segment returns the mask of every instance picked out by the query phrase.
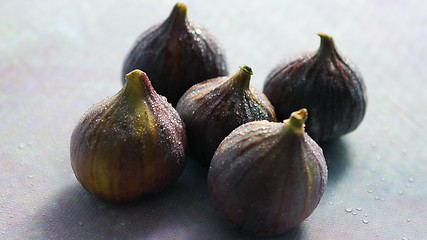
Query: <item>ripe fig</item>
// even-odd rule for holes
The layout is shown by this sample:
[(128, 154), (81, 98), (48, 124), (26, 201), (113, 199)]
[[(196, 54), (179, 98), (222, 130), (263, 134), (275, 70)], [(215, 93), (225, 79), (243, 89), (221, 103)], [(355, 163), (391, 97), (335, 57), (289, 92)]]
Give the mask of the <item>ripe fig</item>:
[(304, 122), (307, 117), (307, 109), (302, 109), (291, 114), (290, 118), (282, 122), (256, 121), (244, 124), (233, 131), (221, 142), (212, 160), (208, 174), (208, 188), (216, 209), (225, 219), (239, 229), (247, 233), (260, 236), (271, 236), (281, 234), (297, 226), (308, 217), (316, 208), (325, 190), (327, 182), (327, 167), (322, 150), (317, 144), (304, 130)]
[(228, 75), (225, 57), (223, 51), (219, 46), (217, 42), (206, 28), (195, 23), (187, 19), (187, 8), (185, 4), (181, 3), (176, 3), (170, 15), (163, 23), (154, 26), (143, 33), (135, 43), (124, 62), (123, 69), (123, 75), (135, 69), (140, 69), (147, 73), (155, 90), (161, 95), (167, 97), (168, 101), (174, 106), (185, 91), (195, 84), (214, 77), (223, 76)]
[(306, 131), (316, 142), (321, 142), (339, 137), (356, 129), (361, 122), (365, 114), (367, 101), (366, 90), (364, 82), (362, 77), (353, 64), (347, 59), (342, 57), (337, 51), (332, 37), (320, 32), (321, 44), (317, 52), (305, 55), (289, 63), (280, 66), (271, 72), (266, 81), (264, 87), (264, 92), (275, 108), (277, 116), (280, 121), (288, 116), (292, 112), (305, 106), (310, 113), (310, 117), (307, 121)]
[(193, 86), (181, 97), (176, 107), (177, 110), (185, 124), (189, 143), (189, 155), (194, 160), (207, 168), (217, 147), (224, 138), (233, 130), (237, 127), (247, 122), (258, 120), (266, 120), (275, 121), (276, 117), (273, 108), (268, 100), (262, 92), (250, 85), (250, 79), (252, 74), (252, 69), (245, 65), (236, 73), (230, 77), (220, 77), (208, 80)]
[(71, 136), (70, 153), (71, 165), (77, 179), (86, 190), (91, 193), (112, 202), (120, 203), (133, 201), (144, 196), (158, 192), (175, 182), (182, 172), (185, 164), (187, 142), (183, 123), (176, 111), (166, 99), (155, 92), (146, 74), (139, 70), (135, 70), (125, 76), (127, 81), (121, 90), (113, 96), (109, 97), (92, 107), (81, 119), (75, 128)]

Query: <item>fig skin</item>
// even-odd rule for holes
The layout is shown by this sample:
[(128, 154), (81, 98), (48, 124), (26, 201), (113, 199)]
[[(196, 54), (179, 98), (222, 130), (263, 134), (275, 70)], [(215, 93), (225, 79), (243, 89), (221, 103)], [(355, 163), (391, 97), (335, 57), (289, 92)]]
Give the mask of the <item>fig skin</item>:
[(272, 236), (281, 234), (297, 226), (313, 212), (319, 203), (327, 185), (327, 168), (322, 150), (317, 144), (304, 130), (304, 122), (307, 115), (306, 109), (302, 109), (291, 114), (291, 118), (282, 122), (257, 121), (244, 124), (233, 131), (220, 144), (212, 160), (208, 174), (208, 188), (216, 209), (226, 220), (245, 233), (258, 236)]
[(149, 29), (143, 33), (135, 43), (125, 60), (123, 66), (123, 75), (135, 69), (140, 69), (147, 73), (151, 80), (153, 86), (156, 91), (167, 98), (170, 103), (175, 106), (180, 97), (193, 85), (211, 78), (228, 75), (225, 56), (217, 41), (205, 27), (201, 26), (194, 22), (187, 19), (187, 8), (185, 4), (181, 3), (177, 3), (168, 17), (164, 22)]
[(71, 165), (77, 179), (88, 192), (115, 203), (121, 203), (130, 202), (151, 194), (161, 191), (176, 181), (181, 174), (185, 166), (187, 142), (184, 125), (177, 112), (165, 98), (157, 94), (152, 87), (146, 74), (138, 69), (126, 75), (127, 81), (122, 89), (115, 95), (107, 98), (89, 109), (76, 126), (71, 136), (70, 153)]
[(310, 117), (307, 121), (306, 131), (315, 141), (320, 142), (337, 138), (356, 129), (362, 121), (366, 112), (367, 98), (366, 89), (363, 78), (352, 62), (348, 59), (342, 57), (337, 51), (332, 37), (322, 33), (319, 33), (321, 40), (320, 48), (314, 53), (307, 54), (301, 57), (284, 65), (280, 65), (270, 73), (265, 82), (263, 91), (275, 108), (278, 119), (280, 121), (288, 117), (290, 113), (303, 107), (307, 108), (310, 113)]
[(250, 121), (263, 120), (276, 121), (274, 109), (264, 94), (250, 85), (250, 78), (253, 73), (250, 67), (244, 65), (233, 76), (227, 77), (220, 77), (208, 80), (193, 86), (181, 97), (176, 107), (177, 110), (185, 124), (189, 145), (189, 156), (201, 165), (208, 168), (213, 155), (218, 146), (225, 137), (233, 130), (239, 126)]

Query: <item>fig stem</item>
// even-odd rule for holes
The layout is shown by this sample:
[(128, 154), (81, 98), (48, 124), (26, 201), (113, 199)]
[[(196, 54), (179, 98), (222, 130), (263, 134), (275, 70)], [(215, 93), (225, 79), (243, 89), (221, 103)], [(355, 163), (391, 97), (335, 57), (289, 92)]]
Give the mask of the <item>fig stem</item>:
[(335, 51), (335, 47), (333, 38), (331, 36), (324, 33), (318, 33), (318, 36), (320, 36), (321, 40), (320, 46), (317, 53), (321, 59), (325, 58), (331, 55), (332, 52)]
[(181, 23), (185, 22), (187, 15), (187, 7), (184, 3), (180, 2), (177, 2), (174, 7), (171, 13), (169, 18), (172, 18), (172, 21), (177, 23)]
[(126, 80), (126, 84), (124, 88), (124, 93), (130, 95), (148, 97), (152, 94), (154, 90), (146, 73), (138, 69), (136, 69), (131, 72), (127, 74), (126, 74), (125, 78)]
[(305, 122), (308, 116), (308, 112), (306, 108), (303, 108), (299, 110), (291, 113), (290, 118), (283, 121), (284, 123), (295, 131), (301, 133), (305, 132), (304, 131)]
[(238, 71), (233, 75), (229, 78), (228, 82), (230, 83), (232, 87), (236, 89), (247, 90), (249, 89), (250, 83), (251, 75), (253, 75), (252, 69), (248, 66), (246, 65), (244, 65), (240, 67), (239, 71)]

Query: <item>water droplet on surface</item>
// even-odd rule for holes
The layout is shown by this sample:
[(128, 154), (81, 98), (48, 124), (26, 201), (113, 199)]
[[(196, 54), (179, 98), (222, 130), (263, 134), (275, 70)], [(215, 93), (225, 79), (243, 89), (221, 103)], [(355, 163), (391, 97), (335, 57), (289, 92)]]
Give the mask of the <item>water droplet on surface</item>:
[(408, 217), (407, 222), (411, 222), (412, 220), (409, 218)]
[(370, 222), (366, 219), (364, 219), (361, 221), (365, 224), (368, 224)]
[(402, 240), (410, 240), (406, 237), (402, 237)]
[(357, 215), (357, 212), (354, 212), (351, 214), (356, 215)]
[(368, 216), (367, 212), (366, 214), (364, 214), (365, 217), (369, 217)]
[(348, 213), (351, 213), (352, 212), (352, 208), (347, 208), (344, 210)]
[(20, 143), (18, 146), (19, 149), (21, 149), (25, 148), (26, 144), (24, 143)]
[(379, 196), (375, 196), (374, 198), (375, 200), (379, 200), (381, 198)]
[(373, 193), (373, 190), (370, 189), (366, 191), (369, 193)]
[(361, 207), (357, 207), (356, 210), (358, 211), (362, 211), (362, 208)]
[(77, 223), (81, 226), (83, 226), (83, 222), (81, 221), (80, 221)]
[(329, 202), (329, 205), (333, 205), (333, 202)]
[(414, 182), (414, 178), (409, 178), (409, 182), (412, 182), (410, 183)]

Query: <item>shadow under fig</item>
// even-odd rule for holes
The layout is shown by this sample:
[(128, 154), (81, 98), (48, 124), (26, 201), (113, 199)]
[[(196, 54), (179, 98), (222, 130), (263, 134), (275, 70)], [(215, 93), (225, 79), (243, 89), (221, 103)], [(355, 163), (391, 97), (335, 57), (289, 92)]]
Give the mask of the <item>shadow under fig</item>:
[[(183, 174), (174, 185), (157, 195), (129, 204), (112, 204), (87, 192), (81, 185), (77, 183), (64, 189), (55, 196), (35, 217), (40, 220), (40, 226), (47, 239), (183, 239), (187, 240), (196, 239), (254, 239), (249, 236), (239, 232), (228, 224), (217, 214), (209, 197), (206, 180), (207, 176), (206, 169), (189, 160)], [(255, 238), (258, 239), (301, 239), (302, 226), (297, 228), (283, 235), (272, 238)]]
[(347, 146), (346, 147), (346, 142), (341, 138), (328, 141), (319, 144), (323, 151), (326, 161), (328, 168), (328, 184), (333, 184), (337, 182), (343, 175), (347, 170), (347, 169), (350, 164)]

